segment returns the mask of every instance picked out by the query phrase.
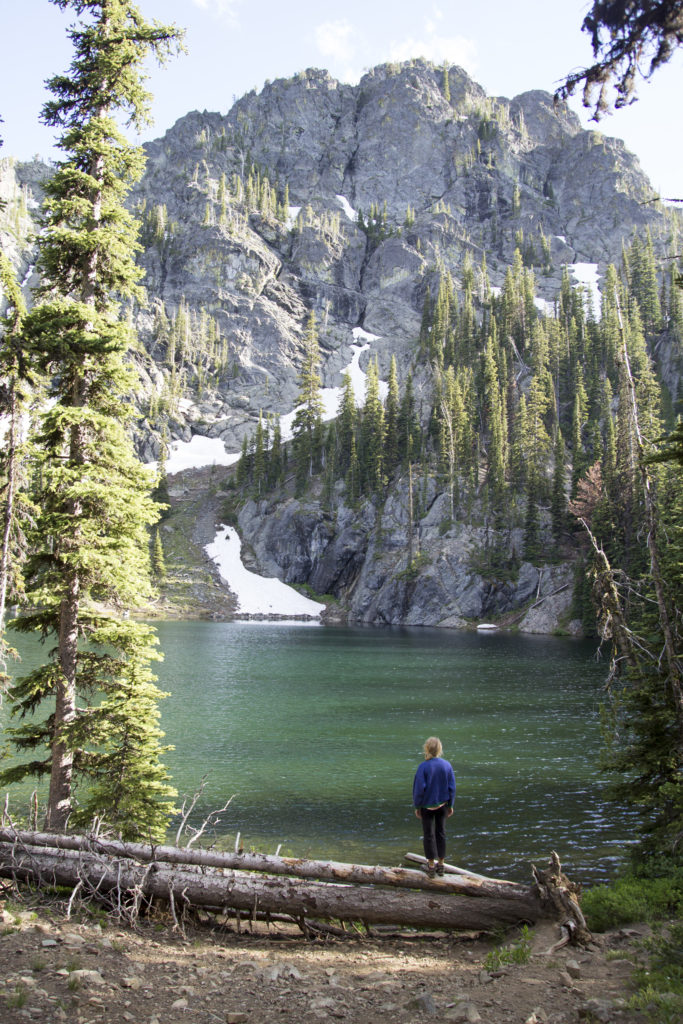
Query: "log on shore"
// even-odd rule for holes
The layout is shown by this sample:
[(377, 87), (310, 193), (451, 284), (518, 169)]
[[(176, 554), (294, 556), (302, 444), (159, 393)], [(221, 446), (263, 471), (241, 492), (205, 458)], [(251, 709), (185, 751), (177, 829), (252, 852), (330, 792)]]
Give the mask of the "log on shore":
[[(522, 884), (490, 878), (447, 866), (447, 876), (431, 879), (422, 871), (398, 867), (386, 867), (248, 853), (237, 853), (125, 842), (92, 836), (29, 832), (0, 827), (0, 844), (6, 843), (60, 850), (82, 851), (146, 863), (154, 862), (217, 868), (291, 876), (298, 878), (368, 885), (386, 885), (400, 888), (429, 890), (437, 892), (457, 892), (470, 896), (517, 900), (528, 897), (530, 887)], [(425, 858), (408, 853), (407, 858), (426, 863)]]
[(172, 900), (176, 911), (184, 906), (207, 906), (251, 912), (285, 913), (299, 919), (317, 918), (434, 928), (491, 930), (501, 926), (557, 918), (556, 908), (532, 889), (514, 899), (480, 896), (475, 899), (457, 892), (411, 892), (387, 887), (348, 885), (250, 874), (240, 871), (194, 865), (172, 865), (157, 861), (141, 864), (126, 858), (118, 859), (84, 851), (58, 850), (35, 846), (0, 843), (0, 875), (40, 884), (79, 887), (83, 896), (105, 896), (122, 904), (153, 898)]

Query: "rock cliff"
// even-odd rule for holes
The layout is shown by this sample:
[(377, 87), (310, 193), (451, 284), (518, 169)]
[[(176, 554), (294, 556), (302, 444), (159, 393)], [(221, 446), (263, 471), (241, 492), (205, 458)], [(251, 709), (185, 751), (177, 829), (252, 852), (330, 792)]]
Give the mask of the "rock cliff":
[[(412, 370), (419, 411), (426, 418), (428, 368), (415, 359), (425, 294), (445, 272), (458, 284), (471, 265), (480, 289), (484, 261), (493, 291), (501, 288), (516, 249), (523, 245), (535, 273), (537, 304), (555, 302), (565, 265), (590, 264), (602, 276), (633, 233), (650, 230), (657, 252), (665, 253), (680, 224), (679, 214), (662, 208), (638, 163), (620, 141), (583, 129), (571, 111), (541, 91), (510, 98), (490, 97), (462, 70), (416, 61), (373, 68), (355, 87), (338, 83), (325, 72), (311, 69), (242, 97), (227, 114), (191, 112), (147, 147), (147, 171), (130, 199), (142, 223), (140, 258), (148, 302), (132, 310), (141, 343), (135, 357), (140, 370), (138, 445), (143, 462), (156, 458), (168, 442), (198, 434), (221, 440), (235, 453), (263, 413), (279, 416), (294, 409), (307, 315), (314, 310), (319, 325), (323, 386), (340, 387), (340, 372), (351, 360), (354, 327), (370, 331), (383, 378), (394, 355), (401, 380)], [(386, 502), (351, 511), (340, 496), (332, 514), (315, 501), (284, 500), (277, 506), (249, 501), (239, 512), (239, 526), (258, 570), (338, 596), (351, 618), (360, 622), (459, 625), (471, 620), (508, 617), (530, 630), (550, 630), (569, 620), (570, 568), (540, 569), (520, 560), (520, 538), (510, 530), (503, 566), (491, 567), (483, 519), (462, 508), (452, 521), (434, 481), (426, 482), (419, 521), (408, 526), (406, 486), (398, 480)], [(45, 167), (1, 161), (0, 194), (8, 203), (0, 218), (3, 248), (10, 252), (27, 287), (34, 282), (30, 233)], [(680, 346), (666, 339), (660, 347), (660, 372), (675, 398), (681, 371)]]

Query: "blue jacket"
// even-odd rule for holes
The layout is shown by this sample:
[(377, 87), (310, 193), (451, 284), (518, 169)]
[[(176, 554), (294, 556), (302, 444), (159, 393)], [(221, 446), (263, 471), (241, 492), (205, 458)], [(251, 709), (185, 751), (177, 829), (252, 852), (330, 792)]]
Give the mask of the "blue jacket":
[(447, 802), (450, 807), (454, 802), (456, 787), (454, 772), (450, 762), (440, 757), (435, 757), (423, 761), (419, 766), (415, 775), (413, 786), (413, 803), (416, 808), (435, 807)]

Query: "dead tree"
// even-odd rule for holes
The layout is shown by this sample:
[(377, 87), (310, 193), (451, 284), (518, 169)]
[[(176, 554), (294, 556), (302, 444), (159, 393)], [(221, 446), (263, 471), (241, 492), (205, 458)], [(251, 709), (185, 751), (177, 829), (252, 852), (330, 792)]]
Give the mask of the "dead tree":
[(0, 829), (0, 875), (41, 885), (77, 887), (80, 895), (105, 900), (123, 916), (135, 917), (142, 902), (156, 897), (169, 901), (174, 914), (184, 907), (210, 907), (247, 913), (286, 914), (300, 921), (321, 919), (432, 928), (487, 930), (546, 919), (562, 922), (568, 916), (577, 922), (578, 905), (555, 892), (550, 876), (529, 886), (465, 873), (430, 879), (421, 871), (249, 854), (238, 854), (118, 842), (94, 837), (22, 832)]

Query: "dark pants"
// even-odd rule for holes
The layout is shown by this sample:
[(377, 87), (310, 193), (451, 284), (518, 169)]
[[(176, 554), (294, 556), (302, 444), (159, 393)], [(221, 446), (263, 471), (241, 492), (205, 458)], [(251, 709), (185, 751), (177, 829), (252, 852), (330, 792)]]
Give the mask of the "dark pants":
[(449, 808), (448, 803), (434, 810), (421, 808), (421, 818), (423, 829), (424, 856), (431, 861), (444, 858), (446, 851), (446, 839), (445, 824)]

